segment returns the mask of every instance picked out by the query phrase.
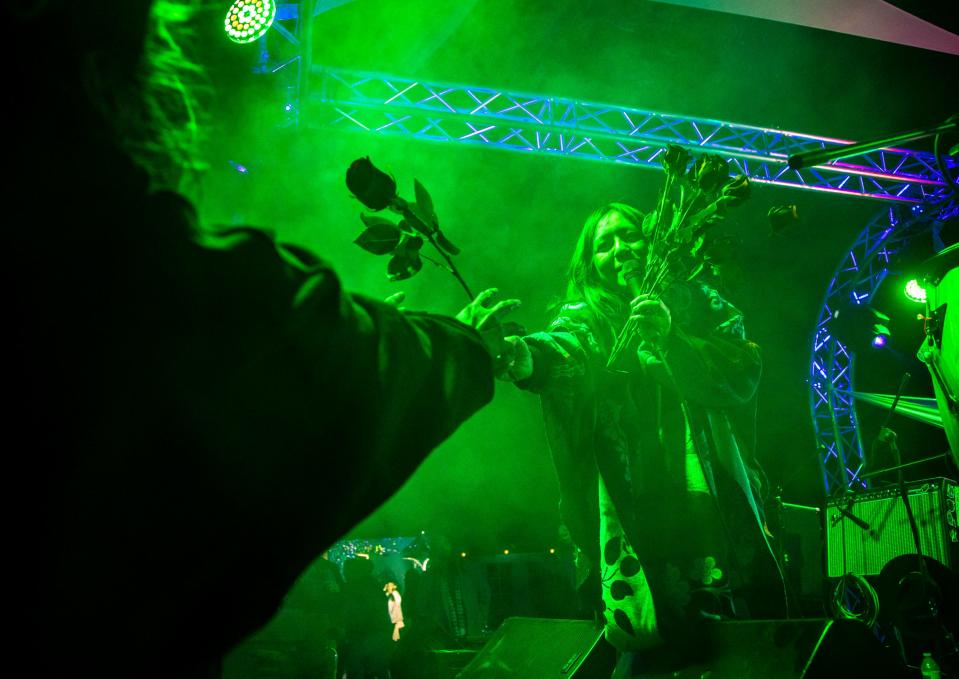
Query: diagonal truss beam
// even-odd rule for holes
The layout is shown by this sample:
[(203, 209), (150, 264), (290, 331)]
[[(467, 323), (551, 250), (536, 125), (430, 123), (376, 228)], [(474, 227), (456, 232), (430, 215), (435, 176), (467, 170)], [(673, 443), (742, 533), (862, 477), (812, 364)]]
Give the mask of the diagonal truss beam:
[(919, 203), (944, 197), (948, 190), (931, 153), (895, 148), (881, 149), (799, 170), (789, 169), (786, 158), (794, 154), (846, 145), (848, 141), (708, 119), (660, 113), (628, 107), (488, 88), (427, 82), (398, 76), (314, 67), (310, 98), (300, 124), (405, 136), (428, 140), (485, 145), (509, 150), (547, 154), (639, 166), (659, 167), (659, 156), (670, 143), (695, 151), (717, 154), (729, 160), (732, 172), (745, 174), (757, 182), (904, 203)]

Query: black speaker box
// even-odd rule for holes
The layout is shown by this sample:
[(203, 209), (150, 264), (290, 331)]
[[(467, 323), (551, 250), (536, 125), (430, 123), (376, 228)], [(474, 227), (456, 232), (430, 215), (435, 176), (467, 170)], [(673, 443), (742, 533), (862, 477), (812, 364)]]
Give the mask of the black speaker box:
[[(910, 676), (897, 655), (880, 644), (871, 630), (861, 623), (853, 620), (798, 619), (724, 622), (717, 623), (708, 629), (695, 661), (666, 650), (636, 655), (630, 677), (649, 679), (831, 679), (835, 677), (858, 677), (906, 679)], [(522, 618), (508, 618), (457, 679), (543, 679), (572, 677), (576, 679), (609, 679), (615, 667), (615, 652), (602, 638), (602, 630), (589, 621)]]
[(855, 620), (795, 619), (721, 622), (712, 626), (707, 633), (705, 646), (694, 663), (685, 662), (681, 659), (664, 660), (654, 654), (645, 660), (641, 655), (635, 660), (632, 676), (647, 679), (700, 679), (705, 676), (711, 679), (831, 679), (837, 677), (859, 677), (905, 679), (910, 676), (897, 656), (882, 645), (868, 627)]
[(788, 503), (783, 503), (777, 516), (779, 525), (773, 528), (778, 537), (777, 547), (786, 579), (799, 610), (792, 613), (804, 617), (815, 617), (823, 614), (823, 592), (825, 576), (823, 567), (824, 555), (821, 512), (819, 508)]
[(615, 666), (615, 652), (602, 638), (603, 630), (590, 620), (576, 620), (511, 617), (506, 619), (472, 661), (457, 675), (457, 679), (486, 679), (513, 678), (546, 679), (556, 678), (591, 679), (609, 679)]

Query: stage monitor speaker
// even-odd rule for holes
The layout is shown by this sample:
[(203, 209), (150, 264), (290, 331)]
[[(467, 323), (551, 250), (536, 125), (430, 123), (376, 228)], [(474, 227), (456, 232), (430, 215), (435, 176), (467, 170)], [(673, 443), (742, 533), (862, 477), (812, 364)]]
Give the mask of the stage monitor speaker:
[[(660, 652), (636, 655), (631, 677), (647, 679), (828, 679), (836, 677), (881, 677), (891, 679), (907, 679), (909, 674), (897, 656), (882, 645), (868, 627), (855, 620), (798, 619), (719, 622), (708, 629), (695, 661)], [(576, 679), (609, 679), (615, 666), (615, 654), (611, 646), (602, 640), (602, 631), (589, 621), (521, 618), (508, 618), (457, 679), (547, 679), (572, 677)]]
[(832, 679), (838, 677), (863, 677), (893, 679), (906, 679), (911, 676), (897, 656), (881, 644), (869, 628), (855, 620), (795, 619), (719, 622), (711, 630), (702, 651), (704, 658), (692, 663), (674, 659), (666, 662), (650, 660), (644, 668), (642, 654), (635, 660), (631, 677), (647, 679), (787, 679)]
[[(866, 576), (879, 574), (884, 566), (895, 557), (916, 552), (914, 540), (905, 507), (897, 486), (882, 489), (861, 491), (853, 495), (828, 501), (825, 513), (827, 576), (831, 578), (850, 573)], [(956, 519), (956, 482), (942, 477), (907, 483), (907, 492), (919, 533), (922, 553), (949, 567), (957, 566), (959, 536)], [(855, 520), (844, 514), (843, 510), (853, 516)]]
[(609, 679), (615, 667), (615, 651), (602, 639), (603, 630), (590, 620), (576, 620), (511, 617), (506, 619), (472, 661), (457, 675), (457, 679), (497, 679), (501, 678), (524, 679)]
[(773, 529), (779, 536), (783, 570), (793, 594), (798, 599), (805, 617), (813, 617), (822, 613), (824, 570), (823, 572), (824, 557), (822, 527), (822, 513), (819, 507), (783, 503), (779, 509), (778, 526)]

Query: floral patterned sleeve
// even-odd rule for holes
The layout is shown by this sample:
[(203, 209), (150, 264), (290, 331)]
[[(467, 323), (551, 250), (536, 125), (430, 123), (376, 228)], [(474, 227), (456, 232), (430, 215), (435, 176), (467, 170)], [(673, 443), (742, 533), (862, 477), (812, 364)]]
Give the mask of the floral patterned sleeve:
[(599, 351), (595, 338), (584, 317), (585, 304), (566, 304), (545, 331), (527, 335), (521, 338), (531, 352), (533, 363), (533, 374), (527, 378), (516, 382), (518, 387), (537, 393), (556, 390), (572, 390), (581, 384), (585, 375), (590, 354)]
[(678, 385), (687, 398), (703, 405), (720, 407), (745, 404), (753, 399), (761, 375), (762, 365), (759, 347), (746, 339), (742, 313), (715, 290), (704, 285), (705, 304), (696, 323), (685, 327), (675, 327), (666, 345), (666, 357)]

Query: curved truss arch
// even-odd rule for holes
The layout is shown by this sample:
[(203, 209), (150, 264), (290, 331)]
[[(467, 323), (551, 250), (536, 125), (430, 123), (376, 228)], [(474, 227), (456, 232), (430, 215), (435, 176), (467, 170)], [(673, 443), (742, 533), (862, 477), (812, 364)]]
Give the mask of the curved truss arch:
[(931, 230), (936, 223), (943, 222), (959, 214), (959, 205), (941, 201), (935, 204), (918, 204), (905, 208), (898, 206), (884, 208), (873, 217), (858, 235), (835, 270), (824, 297), (814, 330), (808, 380), (810, 405), (824, 487), (827, 495), (838, 488), (867, 487), (867, 481), (861, 477), (866, 460), (858, 425), (855, 401), (855, 352), (835, 335), (836, 311), (848, 304), (865, 305), (873, 298), (888, 273), (891, 260), (915, 237)]

